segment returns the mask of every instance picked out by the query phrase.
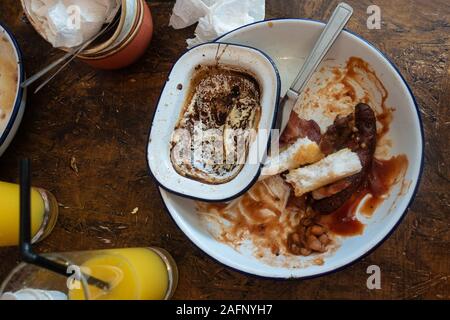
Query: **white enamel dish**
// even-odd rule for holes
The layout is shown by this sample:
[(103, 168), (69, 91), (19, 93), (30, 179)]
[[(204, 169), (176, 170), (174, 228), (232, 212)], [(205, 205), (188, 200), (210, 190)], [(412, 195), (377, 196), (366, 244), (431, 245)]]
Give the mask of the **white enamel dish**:
[[(239, 45), (226, 45), (218, 43), (210, 43), (198, 46), (188, 51), (177, 61), (169, 75), (159, 100), (152, 124), (148, 147), (148, 161), (151, 173), (160, 186), (173, 193), (187, 197), (209, 201), (224, 201), (238, 196), (247, 190), (258, 178), (270, 135), (270, 130), (274, 127), (279, 98), (280, 86), (280, 80), (278, 72), (270, 58), (258, 50)], [(198, 65), (215, 65), (217, 61), (218, 58), (220, 65), (237, 68), (250, 74), (256, 79), (260, 87), (261, 97), (260, 95), (261, 114), (256, 139), (250, 142), (247, 160), (238, 174), (230, 181), (220, 184), (209, 184), (179, 175), (172, 165), (170, 157), (170, 141), (180, 114), (181, 114), (188, 98), (191, 79)]]
[[(218, 261), (232, 268), (248, 273), (260, 276), (278, 278), (304, 278), (322, 275), (338, 270), (360, 259), (378, 246), (393, 232), (405, 214), (416, 192), (422, 171), (423, 157), (423, 132), (419, 112), (413, 96), (407, 84), (395, 66), (375, 47), (357, 35), (344, 30), (325, 58), (342, 63), (352, 56), (359, 56), (369, 63), (385, 86), (389, 93), (386, 103), (395, 109), (388, 137), (392, 142), (391, 154), (405, 154), (410, 162), (404, 179), (411, 184), (401, 192), (398, 184), (367, 222), (362, 235), (344, 238), (339, 248), (331, 255), (326, 257), (323, 265), (313, 265), (296, 269), (271, 266), (257, 259), (250, 253), (237, 251), (227, 245), (215, 240), (201, 223), (195, 209), (195, 201), (173, 194), (160, 188), (161, 195), (167, 209), (178, 226), (199, 248)], [(268, 54), (279, 68), (282, 84), (282, 94), (286, 91), (299, 69), (302, 62), (313, 46), (323, 28), (323, 23), (309, 20), (291, 19), (279, 19), (260, 22), (237, 29), (220, 38), (220, 42), (227, 42), (251, 46), (261, 50)]]
[(6, 124), (2, 130), (0, 127), (0, 156), (3, 154), (11, 142), (15, 135), (22, 119), (25, 108), (26, 100), (26, 90), (20, 87), (20, 83), (24, 80), (24, 68), (22, 60), (22, 55), (20, 49), (16, 40), (10, 31), (0, 23), (0, 35), (8, 40), (14, 51), (17, 64), (17, 69), (18, 73), (16, 90), (14, 104), (12, 110), (7, 116)]

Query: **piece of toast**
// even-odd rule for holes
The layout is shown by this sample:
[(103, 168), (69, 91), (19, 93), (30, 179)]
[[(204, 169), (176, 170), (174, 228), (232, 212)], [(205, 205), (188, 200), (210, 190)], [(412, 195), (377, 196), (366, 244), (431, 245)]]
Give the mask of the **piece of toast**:
[(290, 171), (286, 176), (286, 181), (294, 187), (295, 194), (297, 197), (324, 186), (360, 172), (362, 168), (361, 162), (357, 154), (349, 149), (345, 148), (324, 158), (316, 163)]

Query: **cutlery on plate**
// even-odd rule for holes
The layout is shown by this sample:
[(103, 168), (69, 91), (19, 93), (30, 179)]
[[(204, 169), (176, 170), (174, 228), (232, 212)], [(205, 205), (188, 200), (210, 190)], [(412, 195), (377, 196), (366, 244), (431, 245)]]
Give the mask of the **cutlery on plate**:
[(74, 59), (78, 56), (77, 55), (85, 49), (98, 38), (103, 34), (104, 34), (114, 26), (118, 23), (118, 19), (114, 19), (109, 23), (105, 27), (92, 37), (77, 47), (71, 50), (65, 54), (36, 73), (32, 76), (21, 83), (21, 87), (23, 88), (27, 87), (45, 75), (53, 69), (64, 62), (65, 62), (59, 69), (35, 89), (34, 93), (36, 93), (41, 89), (48, 83)]
[(286, 126), (295, 104), (300, 95), (305, 88), (314, 72), (349, 20), (353, 12), (353, 8), (349, 5), (342, 2), (337, 6), (332, 15), (314, 46), (311, 52), (305, 61), (299, 73), (285, 95), (281, 100), (279, 108), (280, 112), (278, 113), (277, 126), (280, 130), (281, 134)]

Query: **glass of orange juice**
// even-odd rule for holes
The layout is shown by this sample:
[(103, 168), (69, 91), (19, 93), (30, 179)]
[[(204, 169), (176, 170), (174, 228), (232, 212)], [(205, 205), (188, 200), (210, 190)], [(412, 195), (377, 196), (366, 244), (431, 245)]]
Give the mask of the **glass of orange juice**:
[[(166, 250), (155, 247), (138, 248), (112, 249), (46, 254), (46, 257), (66, 264), (68, 268), (68, 278), (37, 266), (24, 263), (15, 268), (0, 287), (0, 296), (7, 297), (11, 299), (33, 299), (29, 296), (48, 300), (55, 297), (73, 300), (159, 300), (171, 298), (177, 286), (178, 280), (178, 270), (174, 260)], [(101, 288), (87, 282), (89, 276), (94, 277), (108, 284), (108, 288)]]
[[(7, 246), (18, 245), (19, 241), (19, 214), (20, 210), (19, 203), (19, 185), (0, 181), (0, 246)], [(50, 234), (57, 220), (58, 214), (58, 204), (54, 196), (48, 191), (41, 188), (31, 188), (31, 210), (32, 240), (33, 243), (41, 240)]]

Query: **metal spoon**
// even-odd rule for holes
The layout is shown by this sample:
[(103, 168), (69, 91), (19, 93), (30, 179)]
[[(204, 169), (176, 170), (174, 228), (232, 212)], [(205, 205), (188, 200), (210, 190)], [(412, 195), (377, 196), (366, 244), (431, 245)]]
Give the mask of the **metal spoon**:
[(277, 124), (280, 129), (280, 133), (282, 133), (288, 122), (291, 113), (297, 100), (302, 92), (305, 88), (316, 69), (347, 23), (353, 12), (353, 8), (349, 5), (345, 3), (340, 3), (336, 8), (333, 13), (312, 50), (303, 65), (299, 73), (283, 98), (280, 103), (280, 112), (278, 114)]
[(114, 19), (109, 23), (105, 27), (92, 37), (82, 44), (75, 48), (71, 50), (35, 74), (21, 83), (21, 87), (24, 88), (30, 85), (42, 77), (53, 69), (57, 66), (64, 62), (65, 62), (58, 70), (41, 84), (37, 87), (34, 93), (36, 93), (49, 82), (62, 70), (74, 59), (78, 56), (77, 55), (85, 49), (93, 42), (103, 34), (104, 34), (118, 23), (118, 19)]

